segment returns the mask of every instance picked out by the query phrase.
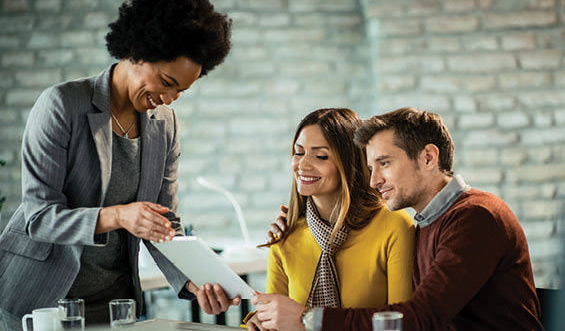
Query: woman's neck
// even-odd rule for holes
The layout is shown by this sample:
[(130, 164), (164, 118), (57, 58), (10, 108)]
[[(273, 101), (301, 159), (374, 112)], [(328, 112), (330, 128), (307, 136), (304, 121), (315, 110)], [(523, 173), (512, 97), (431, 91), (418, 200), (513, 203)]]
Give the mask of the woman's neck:
[(331, 217), (337, 202), (337, 197), (327, 197), (319, 198), (321, 197), (312, 196), (312, 200), (314, 203), (318, 212), (320, 218), (324, 219), (332, 224), (336, 221), (335, 217)]
[(129, 99), (127, 87), (127, 66), (132, 64), (127, 60), (122, 60), (115, 66), (112, 73), (111, 84), (110, 105), (112, 113), (117, 116), (123, 114), (134, 113), (135, 111), (134, 107)]

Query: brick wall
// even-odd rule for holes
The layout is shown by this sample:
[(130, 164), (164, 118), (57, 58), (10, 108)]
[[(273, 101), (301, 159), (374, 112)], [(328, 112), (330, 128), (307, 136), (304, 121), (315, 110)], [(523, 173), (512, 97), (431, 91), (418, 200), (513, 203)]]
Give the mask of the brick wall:
[[(443, 1), (327, 0), (212, 0), (217, 8), (229, 14), (234, 20), (233, 50), (224, 64), (194, 85), (175, 105), (182, 127), (182, 149), (179, 198), (181, 215), (203, 236), (240, 235), (233, 210), (225, 198), (198, 185), (195, 180), (200, 174), (231, 190), (241, 204), (255, 242), (261, 240), (268, 223), (276, 215), (279, 204), (287, 202), (289, 183), (289, 143), (297, 121), (313, 109), (321, 107), (346, 106), (358, 111), (363, 117), (402, 106), (415, 106), (440, 112), (454, 135), (456, 146), (456, 169), (473, 186), (488, 190), (503, 197), (517, 214), (527, 233), (538, 286), (556, 286), (557, 266), (554, 261), (559, 249), (557, 236), (558, 222), (565, 213), (565, 97), (561, 90), (565, 86), (563, 0), (447, 0)], [(7, 197), (2, 224), (13, 213), (20, 200), (20, 145), (25, 119), (36, 97), (46, 87), (60, 81), (97, 73), (112, 62), (105, 51), (104, 38), (108, 23), (116, 17), (119, 2), (114, 0), (0, 0), (0, 158), (8, 161), (8, 166), (0, 170), (0, 189)]]
[(556, 0), (451, 0), (404, 1), (364, 0), (363, 7), (376, 70), (378, 105), (378, 112), (405, 106), (414, 106), (439, 112), (446, 121), (455, 139), (455, 168), (472, 186), (490, 191), (502, 197), (517, 215), (527, 235), (533, 260), (537, 286), (556, 286), (558, 267), (554, 262), (560, 248), (557, 230), (565, 212), (565, 124), (563, 119), (565, 106), (564, 82), (565, 28), (563, 21), (564, 2)]

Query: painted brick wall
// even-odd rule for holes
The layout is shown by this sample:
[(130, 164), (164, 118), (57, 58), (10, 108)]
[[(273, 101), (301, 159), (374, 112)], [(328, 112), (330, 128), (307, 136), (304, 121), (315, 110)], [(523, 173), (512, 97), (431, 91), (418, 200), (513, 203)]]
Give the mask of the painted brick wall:
[[(277, 215), (279, 204), (287, 202), (289, 183), (289, 143), (298, 120), (314, 108), (345, 106), (357, 111), (364, 117), (403, 106), (414, 106), (439, 112), (445, 119), (454, 136), (456, 144), (456, 169), (474, 186), (502, 196), (517, 214), (527, 233), (538, 286), (555, 286), (558, 267), (554, 262), (559, 249), (556, 233), (565, 210), (565, 98), (562, 90), (565, 85), (563, 0), (406, 0), (396, 1), (374, 0), (212, 0), (218, 9), (227, 13), (234, 19), (233, 50), (224, 64), (197, 83), (175, 105), (182, 127), (182, 149), (179, 198), (181, 215), (203, 236), (239, 236), (234, 210), (223, 196), (200, 187), (194, 179), (203, 176), (229, 189), (241, 204), (254, 241), (261, 241), (268, 223)], [(7, 196), (2, 223), (13, 213), (20, 200), (20, 147), (24, 124), (31, 105), (45, 87), (64, 80), (95, 74), (114, 61), (106, 54), (103, 38), (109, 22), (116, 17), (119, 0), (0, 0), (0, 158), (8, 161), (8, 166), (0, 170), (0, 190)]]
[(565, 26), (563, 22), (564, 2), (555, 0), (450, 0), (402, 1), (364, 0), (363, 5), (377, 83), (378, 112), (405, 106), (414, 106), (439, 112), (446, 121), (455, 139), (455, 168), (472, 186), (490, 191), (502, 197), (517, 215), (528, 236), (537, 286), (557, 286), (558, 267), (554, 261), (560, 250), (557, 232), (565, 212), (565, 126), (563, 121), (565, 104), (564, 84)]

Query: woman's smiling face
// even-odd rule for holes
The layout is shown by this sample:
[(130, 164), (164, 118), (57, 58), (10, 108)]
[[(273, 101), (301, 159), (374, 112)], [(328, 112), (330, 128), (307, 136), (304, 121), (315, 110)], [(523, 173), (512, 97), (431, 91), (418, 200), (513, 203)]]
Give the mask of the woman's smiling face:
[(155, 108), (161, 104), (169, 105), (178, 98), (182, 92), (186, 90), (199, 78), (201, 70), (201, 65), (182, 55), (173, 61), (167, 62), (162, 61), (158, 62), (139, 62), (132, 65), (132, 69), (129, 73), (128, 96), (131, 103), (137, 111), (142, 112)]
[(320, 200), (325, 200), (328, 202), (335, 201), (339, 195), (339, 173), (333, 159), (330, 147), (321, 130), (318, 125), (311, 125), (303, 127), (294, 145), (294, 154), (292, 158), (292, 167), (297, 185), (298, 192), (304, 196), (311, 196)]

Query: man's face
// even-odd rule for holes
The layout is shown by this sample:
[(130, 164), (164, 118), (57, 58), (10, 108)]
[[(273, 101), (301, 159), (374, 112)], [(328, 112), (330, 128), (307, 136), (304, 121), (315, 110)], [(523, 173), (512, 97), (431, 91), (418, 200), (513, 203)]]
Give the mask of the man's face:
[(366, 147), (368, 166), (371, 172), (370, 186), (378, 190), (387, 204), (388, 208), (392, 211), (410, 207), (414, 208), (418, 213), (422, 210), (427, 202), (425, 199), (425, 192), (423, 178), (423, 174), (417, 162), (409, 158), (405, 151), (394, 144), (394, 131), (390, 129), (379, 132), (374, 135), (369, 141)]

